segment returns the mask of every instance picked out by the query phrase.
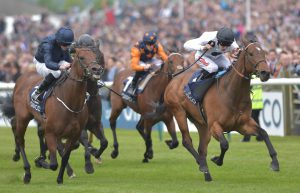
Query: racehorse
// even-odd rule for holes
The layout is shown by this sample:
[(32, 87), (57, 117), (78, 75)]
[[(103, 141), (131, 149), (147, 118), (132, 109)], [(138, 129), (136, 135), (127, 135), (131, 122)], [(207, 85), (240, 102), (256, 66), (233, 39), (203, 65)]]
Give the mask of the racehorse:
[(34, 73), (22, 75), (16, 82), (13, 93), (13, 103), (15, 111), (15, 116), (12, 121), (15, 132), (15, 137), (16, 143), (20, 150), (24, 165), (25, 174), (23, 178), (24, 183), (29, 183), (31, 179), (30, 165), (27, 159), (24, 146), (24, 137), (28, 123), (34, 118), (40, 123), (45, 132), (45, 137), (50, 156), (50, 164), (42, 166), (56, 171), (58, 165), (56, 156), (57, 142), (65, 138), (66, 140), (59, 173), (57, 179), (57, 183), (62, 184), (64, 171), (69, 159), (72, 149), (78, 140), (82, 130), (86, 124), (88, 119), (88, 109), (86, 103), (87, 79), (98, 80), (104, 68), (103, 64), (99, 60), (99, 50), (94, 48), (76, 45), (73, 46), (74, 52), (74, 59), (72, 63), (70, 71), (66, 72), (57, 82), (52, 93), (47, 100), (45, 104), (45, 115), (43, 116), (38, 112), (31, 108), (30, 103), (30, 96), (29, 94), (34, 85), (41, 81), (41, 77)]
[[(87, 104), (89, 112), (89, 118), (84, 130), (82, 132), (79, 140), (84, 147), (85, 151), (84, 158), (85, 156), (85, 171), (89, 174), (94, 172), (93, 166), (90, 158), (91, 146), (93, 150), (92, 153), (98, 159), (103, 152), (107, 148), (108, 142), (104, 134), (103, 126), (101, 122), (102, 107), (101, 98), (98, 92), (98, 87), (97, 82), (89, 79), (87, 81), (87, 92), (89, 93), (89, 97), (87, 101)], [(44, 140), (44, 131), (39, 122), (37, 122), (38, 126), (37, 132), (38, 134), (40, 146), (40, 156), (35, 159), (35, 163), (37, 167), (42, 167), (43, 163), (46, 158), (47, 147)], [(1, 107), (4, 116), (10, 119), (15, 116), (15, 112), (13, 107), (11, 95), (6, 97), (1, 99), (3, 104)], [(81, 46), (97, 46), (91, 36), (84, 34), (79, 37), (77, 44)], [(87, 130), (88, 130), (96, 136), (100, 141), (100, 149), (97, 151), (88, 143)], [(20, 158), (20, 152), (18, 147), (16, 144), (15, 153), (13, 156), (13, 161), (18, 161)], [(100, 51), (98, 54), (98, 60), (102, 67), (105, 63), (103, 53)], [(68, 163), (67, 168), (67, 173), (70, 177), (75, 175), (70, 165)], [(60, 142), (58, 145), (58, 151), (62, 156), (63, 150), (63, 146)], [(12, 133), (15, 133), (14, 129)]]
[[(153, 113), (154, 107), (153, 109), (153, 104), (157, 104), (162, 102), (163, 94), (166, 87), (172, 77), (172, 75), (177, 69), (182, 67), (184, 61), (183, 56), (177, 53), (173, 53), (169, 55), (167, 60), (159, 69), (154, 72), (154, 76), (150, 80), (142, 93), (137, 96), (137, 102), (135, 103), (127, 102), (129, 101), (123, 99), (118, 95), (111, 91), (110, 99), (111, 103), (111, 112), (109, 120), (111, 129), (113, 133), (113, 138), (114, 142), (113, 145), (114, 149), (111, 154), (111, 158), (116, 158), (119, 154), (117, 137), (116, 132), (116, 121), (123, 109), (127, 106), (131, 107), (134, 111), (142, 115), (142, 116), (148, 113)], [(148, 160), (153, 158), (152, 142), (151, 135), (152, 126), (161, 121), (162, 121), (166, 124), (168, 131), (172, 138), (172, 140), (165, 140), (170, 149), (176, 148), (178, 146), (178, 142), (175, 129), (175, 126), (172, 114), (166, 109), (159, 118), (151, 119), (140, 119), (136, 127), (136, 128), (144, 140), (145, 141), (146, 149), (144, 156), (143, 162), (148, 162)], [(124, 87), (123, 83), (129, 76), (134, 73), (130, 70), (123, 70), (118, 73), (115, 78), (111, 89), (117, 92), (121, 93)]]
[[(223, 77), (216, 79), (212, 85), (205, 94), (201, 105), (195, 105), (184, 95), (184, 86), (187, 84), (194, 72), (191, 70), (185, 72), (174, 78), (168, 85), (164, 94), (165, 106), (170, 109), (178, 123), (179, 128), (182, 134), (182, 144), (193, 156), (199, 166), (200, 171), (204, 172), (205, 181), (211, 181), (212, 179), (206, 162), (207, 148), (212, 135), (220, 144), (221, 152), (219, 156), (216, 156), (211, 160), (220, 167), (223, 163), (224, 156), (229, 147), (228, 142), (222, 132), (229, 132), (234, 130), (244, 135), (261, 135), (265, 142), (272, 160), (271, 167), (274, 171), (279, 171), (279, 163), (277, 159), (277, 154), (273, 147), (265, 130), (261, 128), (251, 117), (250, 81), (251, 74), (255, 74), (259, 77), (261, 81), (267, 81), (270, 76), (270, 71), (266, 62), (265, 53), (258, 42), (255, 40), (255, 36), (246, 35), (242, 40), (244, 47), (240, 53), (237, 61), (232, 65), (232, 69), (228, 72)], [(197, 152), (193, 146), (187, 123), (187, 119), (194, 123), (198, 131), (200, 140)]]

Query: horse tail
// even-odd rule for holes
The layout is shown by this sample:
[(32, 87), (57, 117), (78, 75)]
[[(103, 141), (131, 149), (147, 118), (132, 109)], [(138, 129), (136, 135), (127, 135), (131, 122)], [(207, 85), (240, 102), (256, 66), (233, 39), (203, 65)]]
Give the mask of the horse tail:
[(12, 94), (6, 94), (8, 95), (4, 97), (0, 97), (0, 108), (2, 112), (2, 115), (6, 118), (10, 119), (14, 117), (15, 115), (15, 110), (13, 105), (13, 101)]
[(166, 105), (163, 103), (157, 102), (159, 103), (154, 103), (151, 105), (155, 108), (153, 108), (154, 110), (153, 112), (147, 113), (141, 116), (143, 117), (140, 118), (145, 119), (156, 119), (160, 117), (165, 111), (166, 109)]

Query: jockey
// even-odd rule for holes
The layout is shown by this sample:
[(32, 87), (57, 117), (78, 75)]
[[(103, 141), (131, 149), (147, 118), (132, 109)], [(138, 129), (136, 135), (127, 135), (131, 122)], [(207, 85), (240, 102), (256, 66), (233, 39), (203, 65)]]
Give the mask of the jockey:
[(51, 85), (51, 83), (59, 77), (61, 73), (61, 70), (65, 70), (70, 68), (71, 62), (71, 57), (69, 53), (69, 47), (74, 40), (74, 35), (73, 31), (69, 28), (65, 27), (61, 27), (55, 34), (45, 37), (39, 45), (33, 61), (36, 66), (36, 70), (41, 76), (45, 77), (43, 82), (41, 84), (35, 91), (32, 95), (32, 100), (40, 102), (40, 97), (45, 90)]
[[(235, 40), (233, 31), (230, 28), (224, 27), (216, 31), (208, 32), (204, 32), (199, 38), (190, 40), (184, 43), (184, 48), (188, 51), (197, 51), (195, 55), (195, 60), (198, 60), (197, 63), (202, 69), (202, 74), (201, 79), (205, 79), (207, 77), (212, 73), (217, 72), (219, 68), (226, 69), (231, 66), (230, 59), (226, 57), (225, 52), (231, 52), (233, 58), (236, 58), (238, 53), (239, 47)], [(199, 60), (199, 58), (205, 51), (205, 54)]]
[[(156, 65), (158, 66), (167, 60), (168, 57), (164, 50), (162, 46), (157, 40), (157, 34), (154, 32), (146, 32), (143, 37), (143, 40), (138, 42), (132, 47), (131, 52), (131, 68), (136, 72), (132, 81), (132, 82), (131, 86), (133, 91), (135, 91), (137, 83), (140, 77), (141, 77), (146, 74), (152, 65)], [(162, 60), (162, 61), (153, 57), (157, 54), (158, 54)]]

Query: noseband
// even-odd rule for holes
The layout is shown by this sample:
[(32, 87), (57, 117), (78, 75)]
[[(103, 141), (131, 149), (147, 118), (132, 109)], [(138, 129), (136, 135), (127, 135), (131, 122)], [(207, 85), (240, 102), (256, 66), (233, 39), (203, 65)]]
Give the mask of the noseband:
[[(99, 66), (101, 62), (100, 57), (100, 53), (97, 53), (97, 51), (95, 47), (88, 47), (81, 50), (88, 51), (92, 51), (96, 56), (96, 60), (89, 63), (89, 65), (84, 64), (80, 58), (77, 52), (76, 53), (76, 57), (79, 63), (80, 68), (82, 69), (84, 73), (83, 78), (78, 80), (70, 77), (70, 79), (74, 80), (78, 82), (83, 82), (85, 81), (93, 74), (88, 67), (88, 66), (96, 64), (99, 64)], [(100, 74), (103, 74), (104, 70), (104, 69), (101, 65), (100, 67)]]

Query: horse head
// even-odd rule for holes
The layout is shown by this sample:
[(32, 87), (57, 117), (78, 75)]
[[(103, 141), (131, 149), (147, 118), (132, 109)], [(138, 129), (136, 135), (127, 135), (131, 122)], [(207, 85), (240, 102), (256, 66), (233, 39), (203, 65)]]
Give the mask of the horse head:
[(87, 78), (93, 80), (99, 80), (104, 71), (104, 67), (105, 65), (103, 53), (100, 51), (99, 46), (100, 45), (99, 41), (95, 42), (93, 38), (89, 35), (88, 34), (84, 34), (79, 37), (79, 39), (76, 43), (71, 46), (70, 51), (73, 54), (74, 58), (74, 62), (78, 62), (83, 74), (81, 75), (85, 78)]
[(244, 51), (244, 58), (246, 73), (251, 74), (255, 74), (259, 77), (262, 82), (267, 81), (270, 77), (270, 70), (266, 61), (266, 54), (259, 43), (258, 44), (257, 37), (252, 33), (249, 32), (242, 38), (242, 42), (244, 46), (243, 53)]
[(168, 57), (168, 59), (167, 59), (162, 67), (164, 69), (161, 69), (171, 77), (176, 71), (184, 69), (183, 68), (184, 62), (184, 58), (181, 54), (177, 53), (171, 53)]

